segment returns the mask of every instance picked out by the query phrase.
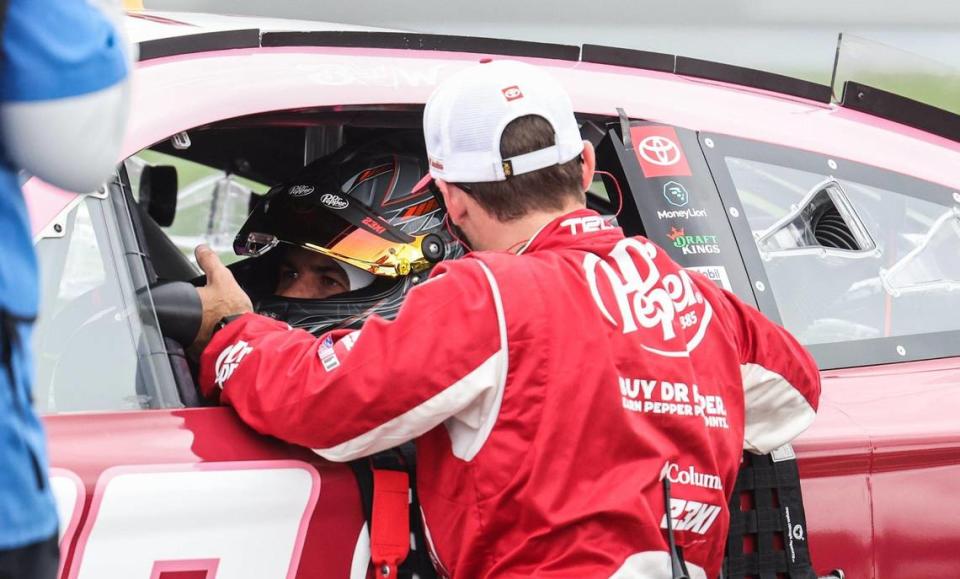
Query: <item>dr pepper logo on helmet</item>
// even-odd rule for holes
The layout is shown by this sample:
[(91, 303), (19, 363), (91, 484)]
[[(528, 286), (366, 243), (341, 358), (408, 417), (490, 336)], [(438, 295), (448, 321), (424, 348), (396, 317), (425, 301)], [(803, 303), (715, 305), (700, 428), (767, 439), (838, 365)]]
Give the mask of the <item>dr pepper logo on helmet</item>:
[(327, 193), (322, 196), (320, 200), (323, 205), (329, 208), (338, 210), (347, 208), (350, 205), (348, 200), (338, 195), (330, 193)]
[(303, 197), (308, 195), (312, 193), (315, 189), (312, 185), (295, 185), (290, 187), (286, 194), (292, 197)]
[(645, 177), (680, 176), (691, 176), (691, 171), (689, 165), (674, 128), (667, 126), (635, 126), (630, 129), (634, 150)]

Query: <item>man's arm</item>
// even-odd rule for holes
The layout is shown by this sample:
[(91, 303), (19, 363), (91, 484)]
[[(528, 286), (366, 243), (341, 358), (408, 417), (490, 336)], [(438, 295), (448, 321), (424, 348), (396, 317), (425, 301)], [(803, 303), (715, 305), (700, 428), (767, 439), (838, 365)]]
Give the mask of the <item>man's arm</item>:
[(128, 60), (125, 42), (111, 22), (111, 16), (86, 1), (38, 0), (10, 0), (3, 35), (3, 73), (0, 112), (0, 127), (3, 149), (9, 163), (67, 191), (86, 192), (95, 190), (114, 167), (121, 148), (129, 101)]
[(444, 271), (410, 292), (395, 321), (372, 317), (359, 332), (337, 331), (318, 338), (271, 319), (252, 314), (245, 315), (218, 331), (202, 354), (200, 382), (205, 395), (221, 391), (220, 400), (233, 406), (244, 421), (260, 432), (312, 448), (329, 460), (348, 461), (406, 442), (447, 421), (455, 454), (468, 461), (481, 449), (495, 421), (506, 380), (507, 354), (505, 326), (495, 280), (485, 265), (475, 259), (437, 266)]
[(765, 454), (791, 441), (813, 423), (818, 406), (821, 386), (818, 367), (806, 349), (786, 330), (769, 320), (754, 308), (745, 304), (733, 294), (718, 288), (711, 282), (699, 277), (701, 288), (711, 288), (703, 293), (720, 297), (710, 299), (719, 303), (733, 324), (738, 343), (745, 400), (745, 418), (744, 449), (759, 454)]

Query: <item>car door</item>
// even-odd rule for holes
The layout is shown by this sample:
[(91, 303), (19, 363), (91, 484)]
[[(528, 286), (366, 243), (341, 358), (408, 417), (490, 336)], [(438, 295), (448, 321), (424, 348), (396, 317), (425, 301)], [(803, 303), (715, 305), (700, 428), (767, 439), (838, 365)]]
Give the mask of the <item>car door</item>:
[(960, 403), (960, 212), (957, 172), (945, 167), (940, 184), (842, 158), (717, 134), (701, 134), (699, 139), (713, 175), (761, 310), (790, 330), (812, 351), (823, 372), (823, 396), (817, 421), (797, 442), (814, 562), (842, 568), (852, 577), (915, 578), (951, 575), (960, 567), (960, 525), (950, 507), (960, 466), (960, 434), (954, 412)]
[[(737, 232), (736, 225), (742, 220), (743, 206), (718, 195), (714, 167), (707, 162), (721, 137), (700, 135), (694, 130), (645, 121), (632, 121), (625, 127), (617, 120), (607, 124), (608, 135), (598, 146), (598, 165), (617, 177), (624, 190), (623, 214), (619, 220), (629, 234), (643, 234), (667, 251), (679, 264), (704, 275), (748, 303), (764, 310), (772, 283), (766, 278), (752, 278), (742, 255), (753, 247), (752, 233)], [(846, 414), (829, 382), (825, 386), (815, 425), (796, 442), (813, 565), (821, 574), (841, 567), (850, 576), (871, 576), (873, 567), (872, 520), (869, 485), (870, 437)], [(808, 540), (803, 536), (793, 539), (799, 544)], [(770, 317), (779, 321), (776, 312)]]
[(348, 467), (322, 461), (308, 450), (259, 435), (242, 425), (230, 408), (184, 406), (183, 353), (160, 334), (149, 288), (150, 276), (138, 238), (128, 183), (121, 173), (99, 193), (75, 196), (34, 181), (27, 185), (42, 276), (42, 313), (36, 329), (34, 345), (38, 368), (34, 394), (48, 432), (51, 461), (51, 482), (60, 515), (61, 577), (182, 578), (364, 576), (369, 555), (362, 511), (354, 476)]

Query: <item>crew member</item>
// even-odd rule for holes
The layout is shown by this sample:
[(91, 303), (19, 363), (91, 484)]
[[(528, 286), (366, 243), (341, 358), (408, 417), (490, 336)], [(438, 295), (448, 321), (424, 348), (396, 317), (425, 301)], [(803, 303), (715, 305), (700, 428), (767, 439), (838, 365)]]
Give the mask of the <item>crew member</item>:
[(472, 66), (443, 82), (426, 103), (424, 126), (431, 175), (451, 218), (475, 250), (464, 259), (438, 264), (428, 282), (413, 288), (394, 322), (373, 317), (358, 331), (334, 331), (319, 338), (250, 312), (236, 283), (210, 250), (198, 247), (198, 260), (210, 279), (204, 304), (209, 318), (243, 314), (220, 328), (202, 355), (200, 380), (203, 390), (233, 407), (255, 430), (309, 447), (330, 460), (345, 462), (416, 438), (420, 500), (437, 565), (444, 574), (468, 577), (716, 577), (720, 569), (728, 523), (727, 500), (734, 484), (743, 448), (765, 453), (791, 440), (813, 422), (820, 390), (817, 368), (809, 355), (788, 333), (703, 277), (683, 270), (653, 243), (641, 237), (629, 238), (584, 204), (596, 161), (592, 146), (581, 140), (569, 97), (549, 74), (530, 65), (505, 61)]
[(42, 426), (32, 404), (33, 361), (30, 347), (32, 328), (38, 306), (38, 275), (29, 219), (19, 182), (21, 170), (66, 190), (84, 193), (96, 190), (113, 169), (121, 146), (127, 108), (129, 62), (122, 39), (109, 17), (121, 18), (118, 5), (111, 14), (94, 7), (98, 2), (47, 0), (10, 0), (1, 3), (0, 106), (0, 228), (6, 242), (0, 264), (0, 466), (0, 578), (55, 578), (58, 568), (58, 519), (48, 477), (48, 463)]

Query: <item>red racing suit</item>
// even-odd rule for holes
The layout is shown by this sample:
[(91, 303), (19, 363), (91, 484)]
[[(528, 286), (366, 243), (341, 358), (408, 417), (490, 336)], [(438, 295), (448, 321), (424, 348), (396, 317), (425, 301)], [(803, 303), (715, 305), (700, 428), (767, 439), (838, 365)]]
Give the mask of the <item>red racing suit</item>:
[[(590, 210), (579, 210), (550, 222), (517, 255), (482, 252), (438, 265), (430, 280), (411, 291), (394, 322), (373, 317), (358, 331), (334, 331), (319, 338), (264, 317), (248, 313), (219, 331), (202, 355), (200, 383), (205, 394), (217, 394), (257, 431), (308, 447), (334, 462), (351, 460), (417, 439), (419, 490), (427, 533), (443, 574), (470, 577), (671, 577), (665, 530), (669, 515), (692, 577), (718, 576), (728, 524), (727, 500), (735, 482), (743, 448), (764, 453), (787, 443), (813, 422), (820, 390), (818, 369), (809, 355), (787, 332), (705, 278), (682, 269), (660, 249), (642, 237), (628, 238)], [(672, 480), (672, 500), (665, 508), (661, 480)]]

